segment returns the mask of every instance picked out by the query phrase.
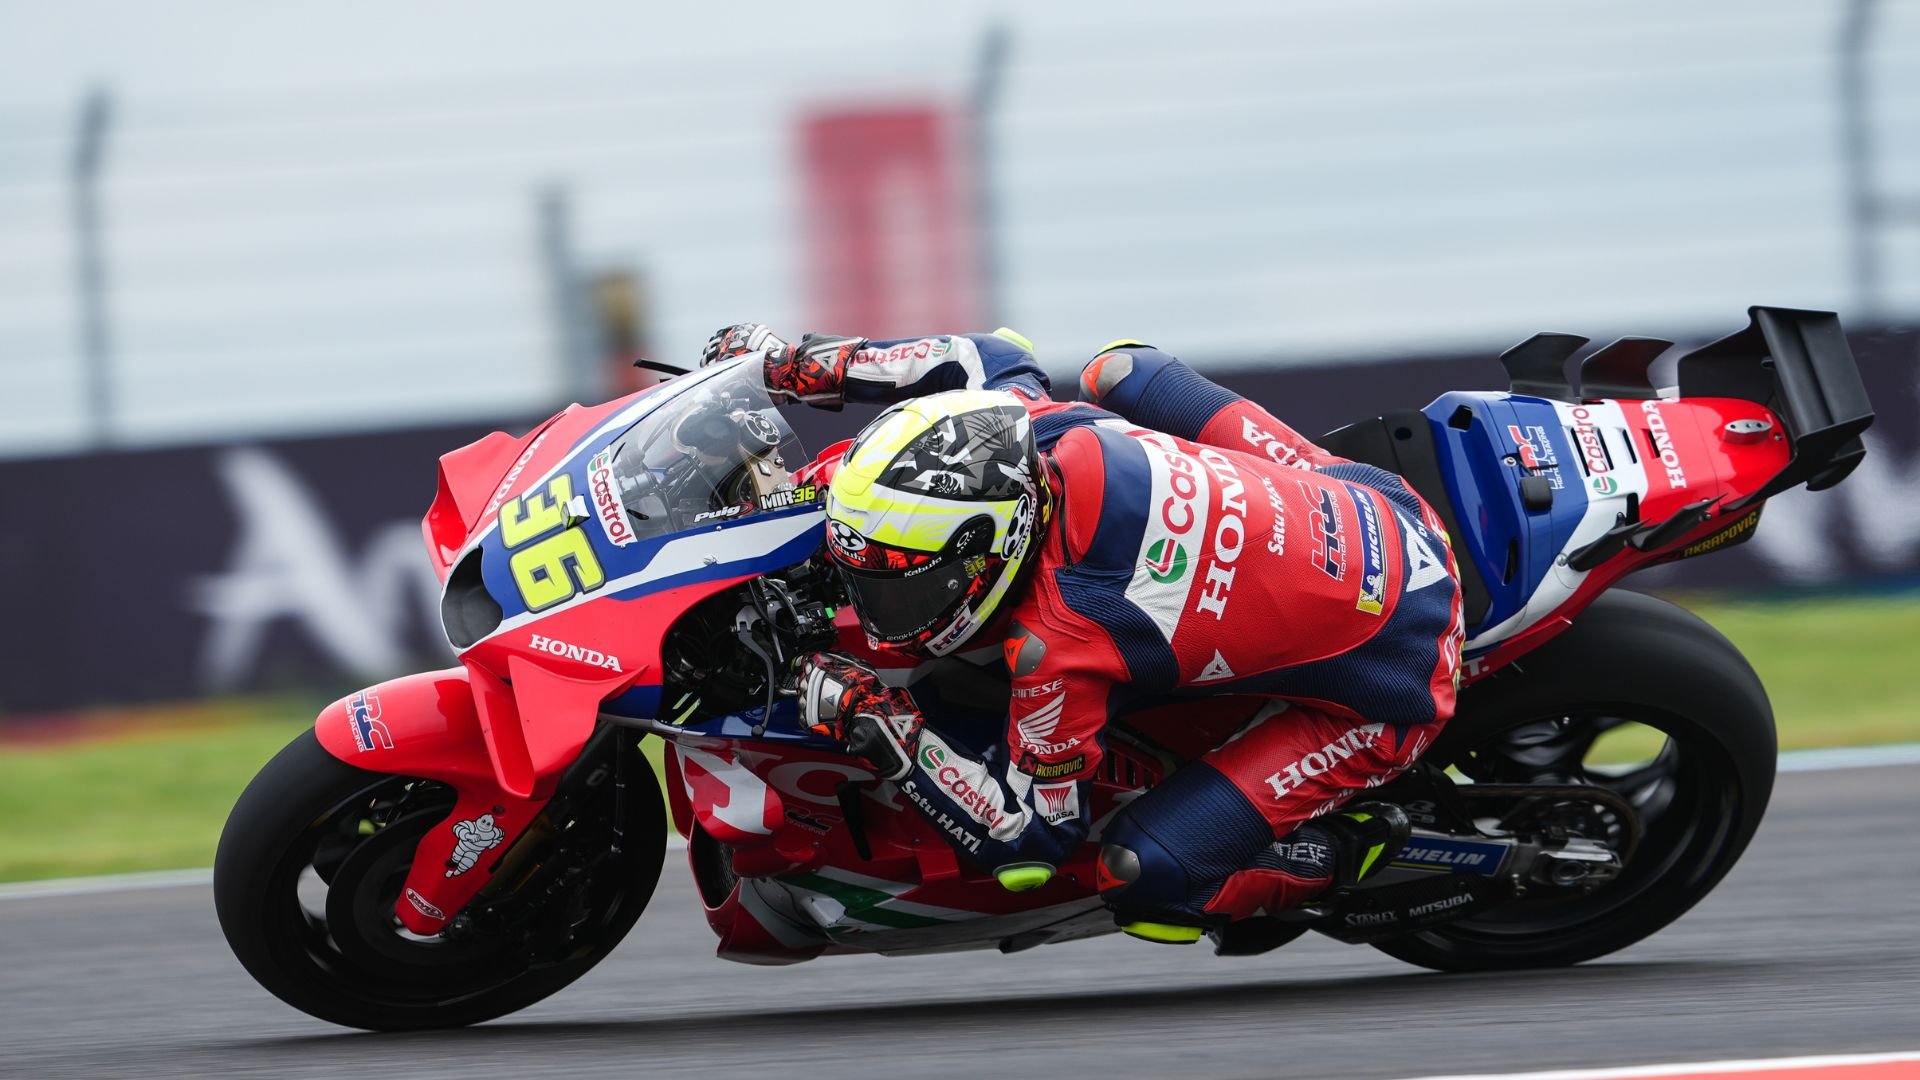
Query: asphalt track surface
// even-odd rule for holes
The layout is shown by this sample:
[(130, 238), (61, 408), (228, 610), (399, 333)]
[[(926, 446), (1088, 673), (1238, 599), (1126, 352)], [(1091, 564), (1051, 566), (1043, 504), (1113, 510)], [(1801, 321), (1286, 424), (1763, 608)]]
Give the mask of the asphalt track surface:
[(1416, 970), (1368, 949), (1310, 937), (1260, 959), (1216, 959), (1207, 946), (1156, 946), (1117, 937), (1014, 954), (974, 953), (907, 959), (849, 957), (769, 970), (719, 962), (678, 853), (648, 913), (618, 952), (574, 987), (518, 1015), (468, 1030), (400, 1035), (351, 1033), (307, 1018), (261, 992), (225, 950), (205, 886), (0, 901), (0, 1077), (480, 1077), (566, 1076), (1101, 1077), (1353, 1077), (1357, 1078), (1920, 1049), (1920, 767), (1783, 774), (1768, 819), (1742, 862), (1711, 898), (1666, 931), (1627, 951), (1577, 968), (1512, 975), (1445, 976)]

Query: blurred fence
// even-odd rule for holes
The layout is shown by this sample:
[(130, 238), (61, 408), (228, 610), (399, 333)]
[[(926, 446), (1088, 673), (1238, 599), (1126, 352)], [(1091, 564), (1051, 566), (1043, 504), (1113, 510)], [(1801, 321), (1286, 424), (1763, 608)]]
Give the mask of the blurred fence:
[[(1092, 345), (1121, 333), (1171, 343), (1202, 368), (1442, 350), (1521, 336), (1542, 324), (1670, 336), (1706, 330), (1752, 302), (1838, 310), (1849, 318), (1920, 311), (1920, 230), (1893, 227), (1875, 249), (1879, 301), (1855, 289), (1861, 230), (1920, 194), (1920, 4), (1895, 0), (1713, 0), (1554, 6), (1508, 0), (1252, 3), (1222, 0), (1133, 8), (1090, 0), (1024, 5), (783, 4), (639, 5), (592, 0), (560, 13), (496, 3), (452, 19), (430, 7), (383, 5), (377, 17), (225, 0), (201, 0), (191, 18), (166, 5), (128, 5), (109, 20), (50, 4), (14, 16), (20, 61), (0, 73), (0, 455), (63, 452), (89, 444), (83, 350), (108, 352), (111, 444), (136, 446), (509, 415), (566, 400), (568, 331), (556, 322), (555, 264), (627, 271), (644, 287), (657, 355), (689, 357), (715, 324), (752, 317), (786, 328), (874, 334), (883, 327), (822, 324), (848, 287), (814, 258), (803, 133), (820, 109), (898, 105), (980, 113), (962, 159), (992, 213), (978, 223), (995, 272), (989, 316), (1043, 341)], [(883, 230), (898, 263), (933, 260), (914, 225)], [(980, 93), (992, 18), (1008, 33), (996, 93)], [(826, 165), (859, 173), (886, 169), (890, 155), (868, 148)], [(98, 287), (97, 326), (85, 332), (79, 296)], [(366, 51), (402, 58), (396, 70), (366, 71)], [(90, 98), (79, 78), (116, 78)]]
[[(292, 687), (344, 690), (394, 673), (452, 662), (438, 630), (438, 587), (427, 567), (418, 522), (434, 492), (436, 456), (484, 433), (483, 426), (451, 426), (381, 433), (0, 463), (0, 485), (14, 511), (0, 516), (0, 594), (9, 598), (9, 644), (0, 654), (0, 713), (38, 712), (93, 704)], [(1634, 580), (1642, 587), (1867, 584), (1920, 574), (1920, 331), (1856, 336), (1853, 341), (1878, 413), (1863, 465), (1839, 488), (1818, 494), (1792, 492), (1772, 502), (1750, 544), (1649, 572)], [(1240, 373), (1222, 379), (1306, 429), (1329, 428), (1392, 408), (1421, 406), (1444, 390), (1506, 385), (1490, 351), (1408, 361)], [(858, 408), (834, 414), (789, 409), (809, 447), (849, 434), (872, 413)]]

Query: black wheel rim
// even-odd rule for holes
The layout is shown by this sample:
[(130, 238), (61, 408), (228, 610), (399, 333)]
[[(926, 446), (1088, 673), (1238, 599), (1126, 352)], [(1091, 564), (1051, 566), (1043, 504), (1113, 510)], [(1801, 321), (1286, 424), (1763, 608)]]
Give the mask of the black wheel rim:
[[(1680, 716), (1639, 705), (1591, 706), (1510, 724), (1445, 762), (1471, 781), (1494, 783), (1590, 784), (1614, 791), (1634, 807), (1644, 832), (1638, 848), (1615, 879), (1589, 893), (1566, 893), (1533, 886), (1530, 895), (1488, 912), (1428, 932), (1428, 936), (1491, 952), (1533, 943), (1544, 937), (1562, 937), (1627, 914), (1656, 887), (1688, 887), (1725, 870), (1720, 855), (1729, 843), (1742, 793), (1737, 769), (1726, 747), (1710, 732)], [(1639, 724), (1665, 735), (1664, 746), (1640, 766), (1615, 772), (1589, 764), (1588, 757), (1597, 740), (1627, 724)]]
[(379, 1007), (442, 1006), (491, 991), (518, 974), (503, 943), (480, 939), (418, 938), (403, 929), (392, 912), (418, 839), (447, 816), (454, 803), (454, 792), (443, 784), (403, 777), (384, 777), (352, 793), (316, 817), (276, 865), (267, 888), (265, 917), (278, 925), (271, 938), (334, 984), (340, 993)]

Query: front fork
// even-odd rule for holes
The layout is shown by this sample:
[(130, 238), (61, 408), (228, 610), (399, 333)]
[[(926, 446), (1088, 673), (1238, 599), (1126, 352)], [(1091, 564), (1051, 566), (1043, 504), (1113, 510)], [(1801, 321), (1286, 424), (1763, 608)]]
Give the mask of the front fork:
[(457, 796), (452, 812), (422, 838), (396, 903), (395, 914), (408, 931), (425, 936), (440, 934), (491, 878), (505, 856), (545, 809), (557, 786), (552, 780), (535, 788), (529, 797), (517, 797), (502, 787), (489, 754), (467, 669), (457, 668), (402, 677), (349, 695), (320, 712), (315, 731), (324, 749), (347, 763), (373, 772), (438, 781), (453, 787)]

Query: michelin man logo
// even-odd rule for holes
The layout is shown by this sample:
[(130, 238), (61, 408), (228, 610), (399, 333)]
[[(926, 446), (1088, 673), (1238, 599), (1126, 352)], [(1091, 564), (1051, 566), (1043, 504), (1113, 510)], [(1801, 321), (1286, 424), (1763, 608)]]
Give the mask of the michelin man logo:
[(483, 853), (501, 844), (506, 835), (495, 823), (493, 815), (484, 814), (474, 819), (455, 823), (452, 829), (458, 842), (449, 857), (447, 870), (445, 876), (449, 878), (463, 874), (472, 868)]

